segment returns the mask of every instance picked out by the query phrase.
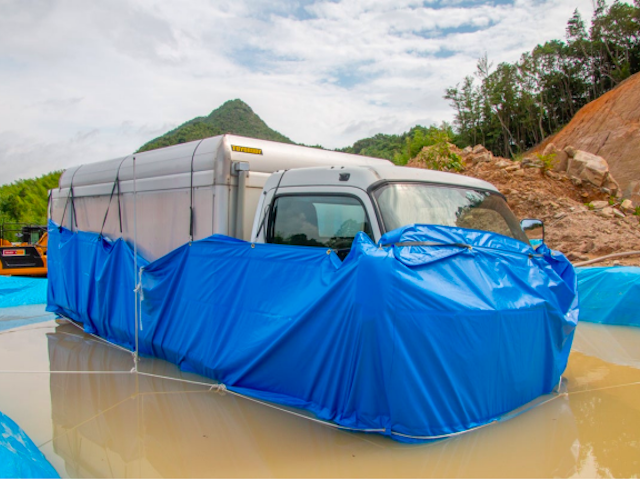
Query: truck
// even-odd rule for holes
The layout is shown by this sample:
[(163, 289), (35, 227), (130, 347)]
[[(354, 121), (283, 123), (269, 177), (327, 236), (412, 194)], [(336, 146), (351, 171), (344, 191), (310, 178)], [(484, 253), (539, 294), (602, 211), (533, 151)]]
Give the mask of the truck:
[(244, 397), (305, 409), (327, 425), (358, 432), (383, 434), (401, 442), (423, 442), (447, 438), (509, 417), (508, 413), (560, 388), (578, 316), (576, 276), (567, 258), (542, 244), (533, 249), (524, 231), (544, 231), (534, 220), (520, 224), (497, 189), (489, 183), (458, 174), (397, 166), (386, 160), (229, 135), (223, 135), (65, 170), (50, 197), (47, 310), (83, 325), (84, 330), (134, 352), (134, 374), (148, 374), (137, 369), (139, 354), (161, 358), (217, 381), (210, 387)]
[(492, 231), (528, 243), (528, 239), (499, 191), (490, 183), (458, 174), (397, 166), (387, 160), (254, 139), (227, 134), (189, 143), (70, 168), (62, 174), (58, 189), (52, 191), (50, 215), (56, 222), (71, 229), (99, 232), (113, 238), (123, 237), (130, 242), (134, 242), (134, 192), (137, 205), (137, 247), (142, 256), (152, 262), (184, 243), (220, 234), (257, 243), (273, 243), (330, 248), (344, 258), (357, 232), (364, 231), (375, 243), (387, 232), (412, 223), (436, 224)]

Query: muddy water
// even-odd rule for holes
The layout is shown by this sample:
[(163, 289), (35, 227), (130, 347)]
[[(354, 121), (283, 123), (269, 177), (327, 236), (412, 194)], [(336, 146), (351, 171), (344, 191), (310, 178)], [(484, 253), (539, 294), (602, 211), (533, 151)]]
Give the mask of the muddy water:
[[(131, 374), (131, 356), (88, 337), (73, 326), (47, 323), (0, 335), (0, 369), (4, 371), (87, 371), (107, 373), (0, 373), (0, 410), (14, 418), (27, 432), (63, 477), (504, 477), (631, 477), (640, 475), (640, 329), (583, 324), (578, 328), (563, 387), (567, 395), (549, 397), (550, 401), (515, 418), (455, 438), (426, 445), (404, 445), (379, 436), (339, 431), (233, 395), (216, 393), (203, 386), (168, 379)], [(142, 359), (140, 369), (161, 376), (209, 381), (198, 376), (181, 373), (175, 366), (156, 359)]]

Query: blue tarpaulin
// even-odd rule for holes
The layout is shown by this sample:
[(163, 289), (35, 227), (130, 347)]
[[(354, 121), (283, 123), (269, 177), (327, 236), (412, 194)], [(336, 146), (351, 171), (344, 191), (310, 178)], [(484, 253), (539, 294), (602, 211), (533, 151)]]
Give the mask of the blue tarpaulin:
[[(497, 234), (451, 227), (413, 225), (388, 233), (377, 246), (363, 232), (357, 236), (346, 259), (341, 262), (334, 252), (320, 248), (250, 243), (217, 235), (182, 246), (150, 264), (141, 259), (142, 311), (139, 334), (141, 353), (157, 356), (224, 383), (228, 389), (254, 397), (309, 410), (322, 419), (353, 429), (375, 431), (402, 441), (424, 441), (464, 431), (487, 423), (553, 389), (565, 368), (578, 315), (575, 272), (565, 257), (542, 247), (536, 251), (523, 243)], [(131, 349), (134, 335), (134, 273), (132, 249), (122, 240), (110, 241), (93, 233), (69, 231), (50, 223), (48, 309), (85, 323), (85, 329)]]
[(578, 286), (580, 298), (580, 320), (597, 323), (614, 325), (635, 326), (640, 326), (640, 268), (636, 267), (584, 267), (576, 269), (578, 276)]
[(0, 276), (0, 308), (13, 307), (25, 305), (42, 304), (46, 303), (47, 291), (47, 278), (20, 277), (12, 276)]
[(0, 412), (0, 478), (60, 478), (55, 470), (40, 451), (26, 434), (12, 419)]

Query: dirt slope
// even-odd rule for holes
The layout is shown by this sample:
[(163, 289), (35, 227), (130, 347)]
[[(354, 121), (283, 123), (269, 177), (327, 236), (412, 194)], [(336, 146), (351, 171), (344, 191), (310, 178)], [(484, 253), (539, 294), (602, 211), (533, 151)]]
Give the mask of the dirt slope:
[(533, 151), (542, 152), (548, 143), (552, 143), (560, 149), (570, 145), (577, 149), (589, 152), (605, 158), (613, 175), (620, 185), (624, 197), (633, 199), (637, 205), (640, 201), (640, 72), (629, 78), (613, 89), (580, 109), (570, 123), (557, 134), (548, 138)]
[[(506, 197), (509, 205), (519, 219), (535, 218), (545, 221), (545, 241), (551, 248), (562, 251), (575, 263), (609, 254), (640, 250), (640, 219), (630, 211), (623, 211), (620, 206), (599, 188), (584, 182), (577, 186), (565, 174), (547, 171), (542, 168), (494, 156), (479, 145), (473, 149), (477, 154), (459, 150), (452, 146), (450, 147), (462, 156), (465, 163), (465, 169), (462, 174), (485, 180), (495, 185)], [(636, 256), (599, 263), (600, 267), (615, 264), (640, 266), (640, 257)], [(425, 168), (418, 155), (407, 166)]]

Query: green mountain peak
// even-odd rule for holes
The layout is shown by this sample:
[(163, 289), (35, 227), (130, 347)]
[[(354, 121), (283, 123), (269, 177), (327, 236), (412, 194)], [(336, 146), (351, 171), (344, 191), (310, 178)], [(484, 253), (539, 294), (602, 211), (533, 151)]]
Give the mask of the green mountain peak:
[(239, 99), (234, 99), (226, 102), (218, 108), (214, 110), (206, 117), (197, 117), (187, 122), (142, 146), (137, 152), (146, 151), (192, 141), (223, 134), (228, 133), (261, 139), (287, 143), (295, 143), (287, 137), (272, 129), (257, 115), (253, 111), (249, 105)]

